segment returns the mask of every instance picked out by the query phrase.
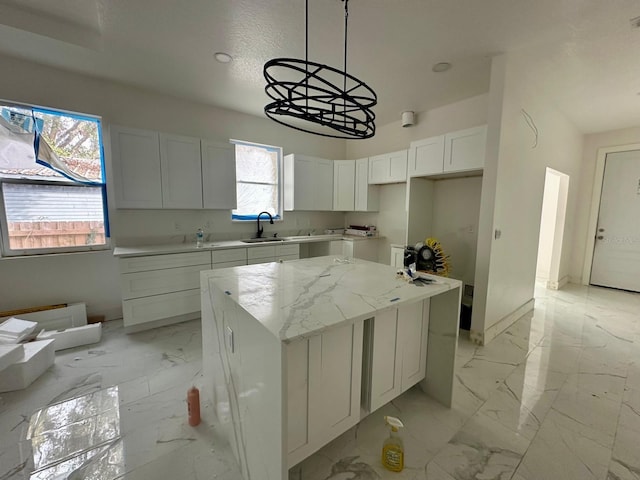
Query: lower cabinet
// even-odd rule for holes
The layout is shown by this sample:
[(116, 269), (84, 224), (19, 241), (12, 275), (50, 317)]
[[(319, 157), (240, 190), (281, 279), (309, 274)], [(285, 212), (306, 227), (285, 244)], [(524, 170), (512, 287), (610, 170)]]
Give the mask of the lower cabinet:
[(288, 372), (287, 370), (288, 468), (293, 466), (360, 421), (360, 406), (363, 336), (363, 321), (328, 330), (318, 335), (289, 344), (286, 349)]
[(422, 301), (382, 312), (373, 319), (366, 321), (364, 332), (365, 355), (364, 360), (365, 369), (363, 373), (362, 393), (365, 410), (373, 412), (425, 378), (426, 369), (427, 339), (429, 320), (429, 300)]
[(183, 321), (198, 318), (200, 314), (200, 271), (211, 269), (211, 251), (196, 252), (124, 258), (120, 259), (121, 276), (120, 280), (123, 303), (123, 319), (125, 327), (138, 327), (146, 323), (162, 320)]
[(396, 246), (391, 246), (391, 252), (390, 265), (394, 266), (398, 268), (404, 268), (404, 248)]
[(247, 254), (247, 265), (293, 260), (299, 259), (299, 244), (279, 245), (268, 245), (249, 248)]

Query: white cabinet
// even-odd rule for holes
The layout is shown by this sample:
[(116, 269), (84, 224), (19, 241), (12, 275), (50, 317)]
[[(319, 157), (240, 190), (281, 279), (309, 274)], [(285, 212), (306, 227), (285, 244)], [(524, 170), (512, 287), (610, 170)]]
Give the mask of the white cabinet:
[(203, 205), (204, 209), (218, 209), (231, 210), (237, 208), (236, 181), (235, 148), (233, 144), (202, 140), (201, 145), (202, 171), (202, 183)]
[(197, 209), (202, 208), (202, 188), (197, 188), (202, 184), (200, 140), (201, 139), (160, 133), (160, 148), (162, 191), (162, 207), (178, 209)]
[(237, 248), (233, 249), (217, 250), (212, 251), (212, 268), (216, 269), (245, 265), (247, 264), (247, 248)]
[(284, 204), (285, 210), (329, 211), (333, 210), (333, 161), (319, 158), (296, 154), (291, 154), (284, 157)]
[(236, 207), (235, 149), (231, 144), (205, 141), (195, 138), (114, 126), (111, 130), (116, 206), (120, 208), (213, 209), (223, 209), (230, 210)]
[(417, 141), (411, 142), (408, 155), (409, 161), (408, 173), (410, 177), (438, 175), (451, 173), (476, 171), (484, 168), (487, 125), (481, 126), (450, 133)]
[(266, 245), (248, 248), (247, 258), (247, 262), (249, 265), (256, 264), (274, 262), (293, 260), (299, 259), (299, 244), (277, 244), (275, 245)]
[(125, 327), (135, 327), (139, 329), (142, 325), (161, 320), (167, 323), (183, 321), (197, 318), (200, 314), (200, 271), (211, 269), (211, 251), (206, 251), (185, 253), (135, 257), (120, 259), (120, 279), (123, 302), (123, 318)]
[(291, 343), (286, 346), (287, 380), (287, 439), (288, 467), (293, 466), (356, 424), (360, 419), (360, 389), (362, 369), (363, 321), (330, 329), (310, 338)]
[(353, 211), (355, 206), (355, 180), (356, 162), (351, 160), (337, 160), (333, 162), (333, 172), (334, 176), (333, 189), (333, 211)]
[(455, 172), (482, 169), (484, 166), (486, 142), (487, 125), (477, 127), (456, 132), (445, 135), (444, 166), (444, 172)]
[(406, 181), (407, 175), (407, 149), (402, 151), (394, 152), (369, 158), (369, 175), (368, 182), (371, 184), (397, 183)]
[(157, 132), (112, 126), (110, 130), (112, 149), (115, 193), (116, 197), (115, 201), (118, 208), (162, 208), (162, 193), (159, 136)]
[(368, 180), (369, 164), (369, 159), (366, 158), (355, 160), (355, 200), (354, 211), (378, 211), (379, 207), (379, 187), (375, 185), (370, 185)]
[(443, 135), (439, 136), (433, 137), (417, 141), (411, 142), (408, 156), (408, 172), (409, 176), (421, 176), (439, 174), (443, 173), (443, 166), (445, 139)]
[(390, 265), (394, 266), (398, 268), (404, 268), (404, 247), (391, 246)]
[(366, 240), (354, 239), (355, 240), (348, 239), (343, 239), (343, 255), (352, 258), (357, 258), (374, 262), (378, 262), (378, 240), (374, 238), (364, 239)]
[(429, 321), (429, 299), (423, 301), (380, 312), (365, 326), (365, 369), (363, 383), (364, 403), (370, 413), (392, 400), (425, 377), (426, 369), (427, 340)]

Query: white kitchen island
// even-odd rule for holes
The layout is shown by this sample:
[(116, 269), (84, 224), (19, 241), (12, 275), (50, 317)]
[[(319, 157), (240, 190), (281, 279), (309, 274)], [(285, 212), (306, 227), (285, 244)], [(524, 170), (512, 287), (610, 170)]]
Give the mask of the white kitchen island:
[(286, 262), (244, 266), (201, 272), (204, 395), (213, 402), (218, 419), (225, 428), (245, 480), (287, 480), (289, 469), (356, 424), (362, 418), (418, 383), (426, 393), (447, 406), (451, 406), (460, 307), (461, 281), (435, 277), (435, 284), (416, 286), (397, 277), (395, 267), (354, 259), (329, 256)]

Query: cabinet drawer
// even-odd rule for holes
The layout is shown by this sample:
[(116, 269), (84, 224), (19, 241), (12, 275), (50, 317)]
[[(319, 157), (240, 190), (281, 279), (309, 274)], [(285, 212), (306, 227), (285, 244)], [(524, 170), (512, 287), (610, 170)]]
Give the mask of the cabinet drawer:
[(120, 269), (121, 273), (139, 272), (164, 269), (197, 265), (211, 265), (211, 251), (200, 251), (194, 252), (171, 254), (147, 256), (122, 258), (120, 260)]
[(225, 262), (246, 261), (247, 257), (247, 248), (236, 248), (238, 249), (216, 250), (212, 251), (212, 260), (213, 264)]
[(299, 255), (300, 245), (298, 244), (288, 244), (284, 245), (276, 245), (275, 256), (282, 256)]
[(200, 311), (200, 288), (197, 289), (149, 297), (127, 300), (123, 300), (123, 311), (124, 327), (131, 326), (191, 313), (196, 313)]
[(299, 260), (299, 255), (295, 254), (293, 255), (284, 255), (276, 257), (274, 261), (278, 262), (283, 261)]
[(121, 275), (121, 284), (122, 298), (127, 299), (143, 297), (199, 288), (200, 284), (200, 271), (209, 269), (210, 265), (202, 266), (197, 265), (195, 266), (184, 267), (153, 271), (129, 273)]
[(234, 261), (215, 263), (213, 266), (214, 269), (228, 268), (229, 267), (242, 266), (247, 265), (247, 261), (245, 260), (236, 260), (238, 261)]
[(265, 257), (263, 258), (250, 258), (247, 262), (248, 265), (253, 265), (257, 264), (268, 263), (276, 261), (274, 257)]
[(247, 257), (249, 260), (261, 258), (276, 257), (276, 245), (269, 245), (267, 246), (252, 247), (247, 249)]

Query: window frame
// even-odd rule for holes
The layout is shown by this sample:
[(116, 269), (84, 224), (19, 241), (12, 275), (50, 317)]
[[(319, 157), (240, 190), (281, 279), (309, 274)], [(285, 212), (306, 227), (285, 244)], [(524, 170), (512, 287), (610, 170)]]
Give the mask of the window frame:
[[(96, 122), (98, 139), (100, 147), (100, 154), (102, 183), (93, 185), (86, 185), (72, 180), (61, 175), (60, 180), (34, 178), (30, 177), (0, 177), (0, 258), (23, 257), (28, 257), (40, 255), (51, 255), (73, 253), (86, 253), (100, 251), (111, 250), (111, 242), (107, 196), (107, 180), (106, 176), (103, 135), (101, 118), (90, 114), (84, 114), (62, 110), (56, 110), (51, 108), (13, 102), (0, 99), (0, 104), (20, 108), (39, 111), (51, 115), (58, 115)], [(4, 196), (2, 187), (5, 183), (9, 184), (62, 186), (76, 188), (84, 188), (88, 186), (101, 187), (102, 193), (103, 215), (104, 219), (105, 243), (98, 245), (87, 245), (21, 249), (10, 249), (10, 238)]]
[[(284, 221), (284, 157), (282, 147), (235, 139), (228, 140), (234, 145), (234, 156), (236, 145), (242, 145), (260, 147), (277, 153), (277, 197), (278, 199), (277, 214), (272, 216), (274, 221)], [(260, 212), (250, 215), (240, 215), (234, 214), (232, 209), (231, 214), (231, 221), (240, 223), (255, 222)], [(237, 187), (239, 183), (258, 185), (273, 185), (275, 184), (264, 182), (245, 182), (239, 181), (236, 177), (236, 201), (237, 199)]]

